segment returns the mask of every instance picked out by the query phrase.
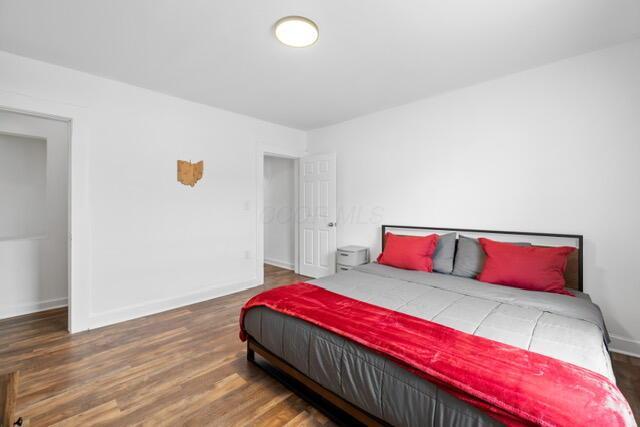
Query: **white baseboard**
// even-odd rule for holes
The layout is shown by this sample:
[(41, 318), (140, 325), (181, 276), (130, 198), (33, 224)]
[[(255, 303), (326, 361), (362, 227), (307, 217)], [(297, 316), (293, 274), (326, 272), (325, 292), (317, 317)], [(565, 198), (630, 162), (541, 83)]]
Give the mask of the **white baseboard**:
[(57, 308), (66, 307), (68, 302), (66, 297), (64, 298), (57, 298), (38, 302), (22, 304), (6, 308), (0, 309), (0, 319), (2, 319), (44, 311)]
[(195, 292), (175, 297), (164, 299), (160, 299), (141, 304), (133, 305), (122, 308), (99, 313), (94, 313), (89, 316), (89, 329), (94, 329), (133, 319), (150, 315), (192, 304), (223, 296), (242, 291), (259, 284), (255, 278), (253, 280), (224, 285), (219, 285), (211, 287)]
[(294, 270), (295, 267), (293, 263), (289, 263), (277, 260), (269, 259), (264, 258), (264, 263), (270, 265), (281, 268), (289, 270)]
[(610, 351), (619, 353), (640, 358), (640, 341), (633, 340), (626, 338), (618, 337), (620, 336), (610, 335), (611, 341), (609, 345), (609, 349)]

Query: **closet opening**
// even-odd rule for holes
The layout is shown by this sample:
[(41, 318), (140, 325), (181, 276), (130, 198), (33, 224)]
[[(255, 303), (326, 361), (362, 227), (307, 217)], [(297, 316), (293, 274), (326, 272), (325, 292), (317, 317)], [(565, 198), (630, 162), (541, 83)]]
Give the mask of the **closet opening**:
[(0, 110), (0, 296), (0, 319), (5, 323), (18, 316), (31, 316), (46, 328), (57, 327), (68, 330), (69, 273), (69, 131), (68, 122), (11, 111)]

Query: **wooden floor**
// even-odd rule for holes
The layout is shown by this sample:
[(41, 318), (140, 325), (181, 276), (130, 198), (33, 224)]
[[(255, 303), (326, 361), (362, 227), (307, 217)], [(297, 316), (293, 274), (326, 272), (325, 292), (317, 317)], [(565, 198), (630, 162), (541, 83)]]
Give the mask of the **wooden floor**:
[[(66, 309), (54, 310), (0, 321), (0, 372), (22, 370), (16, 413), (29, 426), (62, 425), (66, 426), (87, 425), (122, 426), (127, 425), (171, 426), (236, 425), (331, 425), (328, 419), (256, 366), (245, 360), (245, 344), (238, 339), (238, 318), (240, 306), (249, 298), (265, 288), (258, 287), (244, 292), (87, 332), (71, 335), (66, 332)], [(287, 270), (265, 266), (265, 287), (269, 288), (306, 279)]]
[[(265, 289), (305, 279), (278, 267), (265, 266), (265, 286), (209, 301), (71, 336), (66, 331), (66, 310), (54, 310), (0, 321), (0, 372), (21, 369), (21, 376), (17, 412), (29, 426), (58, 425), (62, 426), (89, 425), (119, 426), (130, 425), (189, 425), (193, 426), (212, 425), (333, 425), (326, 417), (268, 375), (260, 368), (245, 360), (245, 345), (238, 340), (238, 316), (240, 306), (251, 296)], [(612, 358), (619, 385), (631, 404), (637, 419), (640, 419), (640, 359), (614, 354)]]

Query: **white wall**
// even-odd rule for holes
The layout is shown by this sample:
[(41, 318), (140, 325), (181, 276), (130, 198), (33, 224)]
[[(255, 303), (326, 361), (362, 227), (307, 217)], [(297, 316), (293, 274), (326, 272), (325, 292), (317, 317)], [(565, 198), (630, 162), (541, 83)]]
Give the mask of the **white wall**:
[(602, 308), (617, 349), (640, 354), (640, 275), (637, 268), (636, 242), (640, 239), (640, 166), (640, 41), (635, 41), (407, 105), (310, 132), (307, 146), (310, 152), (336, 151), (338, 160), (338, 202), (340, 210), (338, 244), (366, 244), (379, 249), (379, 223), (585, 234), (585, 289)]
[(294, 191), (295, 175), (295, 163), (293, 159), (265, 156), (264, 161), (264, 254), (265, 262), (285, 268), (294, 269), (295, 257), (294, 249), (295, 245), (295, 195)]
[(0, 237), (0, 318), (8, 317), (66, 305), (68, 294), (68, 200), (69, 148), (67, 123), (20, 114), (0, 111), (0, 132), (34, 136), (45, 139), (15, 138), (13, 142), (24, 146), (31, 145), (28, 158), (18, 159), (18, 152), (0, 154), (0, 196), (1, 210), (6, 211), (12, 216), (9, 221), (3, 221), (4, 233)]
[[(91, 282), (77, 285), (90, 287), (90, 322), (92, 326), (103, 325), (234, 291), (256, 283), (257, 203), (256, 151), (259, 144), (294, 150), (304, 150), (305, 134), (299, 131), (79, 72), (0, 52), (0, 90), (58, 104), (69, 104), (86, 108), (89, 122), (89, 188), (91, 239)], [(183, 186), (176, 181), (176, 163), (178, 159), (205, 161), (204, 177), (194, 188)]]
[[(0, 240), (22, 236), (37, 236), (46, 234), (46, 141), (42, 139), (6, 134), (0, 134)], [(2, 128), (2, 112), (0, 112), (0, 132)]]

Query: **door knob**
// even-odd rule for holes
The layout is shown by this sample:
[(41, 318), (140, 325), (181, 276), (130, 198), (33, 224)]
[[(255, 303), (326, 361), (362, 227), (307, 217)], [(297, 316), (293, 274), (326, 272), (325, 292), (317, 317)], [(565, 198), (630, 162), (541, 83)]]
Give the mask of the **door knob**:
[(334, 227), (336, 224), (334, 222), (330, 222), (326, 225), (328, 225), (328, 227)]

